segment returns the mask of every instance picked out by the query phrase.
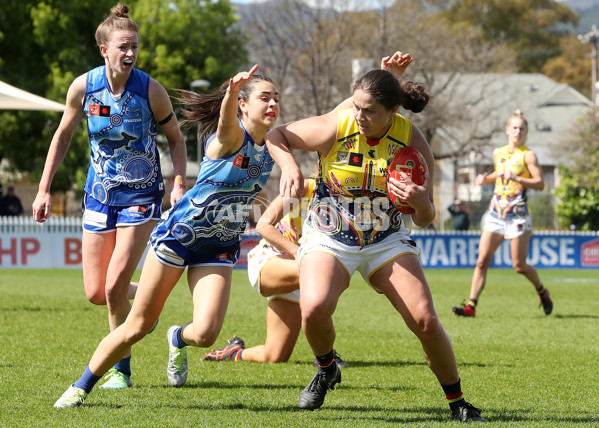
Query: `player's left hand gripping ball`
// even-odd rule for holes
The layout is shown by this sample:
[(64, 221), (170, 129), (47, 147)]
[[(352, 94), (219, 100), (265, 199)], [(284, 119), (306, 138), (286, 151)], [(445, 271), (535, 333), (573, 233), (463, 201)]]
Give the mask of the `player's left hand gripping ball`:
[[(420, 185), (424, 184), (426, 174), (428, 170), (426, 161), (420, 152), (415, 148), (407, 146), (396, 152), (388, 165), (387, 171), (388, 177), (392, 177), (401, 182), (406, 183), (398, 172), (404, 172), (416, 185)], [(388, 190), (390, 200), (397, 209), (402, 213), (409, 214), (414, 212), (414, 208)]]

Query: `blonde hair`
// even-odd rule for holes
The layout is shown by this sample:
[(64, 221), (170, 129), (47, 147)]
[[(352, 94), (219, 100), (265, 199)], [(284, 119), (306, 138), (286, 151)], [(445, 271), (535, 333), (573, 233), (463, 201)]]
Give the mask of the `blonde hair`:
[(524, 114), (520, 109), (516, 109), (510, 117), (507, 122), (507, 126), (509, 127), (513, 119), (518, 119), (522, 120), (526, 127), (527, 130), (528, 128), (528, 122), (524, 115)]
[(110, 40), (113, 31), (130, 31), (138, 33), (138, 25), (133, 20), (129, 18), (129, 9), (125, 4), (119, 3), (111, 9), (111, 15), (107, 18), (98, 26), (95, 34), (95, 38), (98, 46), (108, 44)]

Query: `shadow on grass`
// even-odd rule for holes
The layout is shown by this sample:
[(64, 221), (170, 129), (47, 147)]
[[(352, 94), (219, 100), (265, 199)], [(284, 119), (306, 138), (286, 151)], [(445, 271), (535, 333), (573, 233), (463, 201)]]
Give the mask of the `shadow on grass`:
[[(345, 361), (349, 364), (349, 367), (342, 370), (349, 370), (353, 367), (359, 368), (360, 367), (394, 367), (417, 366), (427, 366), (426, 361), (362, 361), (353, 360), (349, 361)], [(307, 363), (303, 362), (298, 362), (296, 363), (304, 365)]]
[(497, 411), (496, 414), (489, 418), (489, 421), (496, 422), (545, 422), (555, 424), (586, 423), (599, 423), (599, 415), (588, 412), (577, 417), (565, 417), (556, 412), (555, 414), (549, 413), (544, 413), (543, 416), (533, 415), (530, 413), (534, 413), (529, 409), (515, 409), (517, 410), (503, 411)]
[(554, 314), (555, 319), (556, 318), (563, 319), (599, 319), (599, 315), (579, 314)]
[(39, 306), (33, 306), (31, 307), (20, 307), (2, 308), (3, 313), (4, 312), (40, 312), (44, 311), (53, 312), (66, 312), (65, 308), (49, 307), (44, 308)]
[(124, 407), (123, 405), (120, 405), (108, 403), (90, 403), (86, 402), (80, 407), (83, 408), (93, 408), (114, 409), (120, 409)]
[[(451, 417), (449, 409), (445, 407), (411, 407), (405, 408), (375, 407), (369, 406), (365, 407), (361, 406), (330, 406), (319, 411), (322, 412), (326, 410), (346, 412), (352, 412), (350, 418), (356, 421), (380, 421), (390, 423), (406, 423), (429, 422), (441, 422), (448, 421)], [(318, 419), (331, 420), (341, 420), (348, 421), (347, 414), (341, 417), (329, 417), (325, 414), (320, 414)], [(397, 413), (414, 414), (414, 416), (399, 417), (397, 416), (387, 416), (387, 415)], [(376, 412), (384, 414), (377, 417)], [(296, 408), (296, 412), (301, 410)]]
[[(345, 360), (349, 365), (348, 367), (343, 369), (343, 371), (347, 370), (351, 370), (352, 367), (356, 368), (373, 367), (399, 367), (416, 366), (420, 366), (429, 367), (425, 360), (419, 361), (371, 361), (349, 360)], [(473, 367), (486, 367), (489, 365), (475, 362), (460, 362), (458, 366)], [(306, 365), (306, 361), (296, 361), (295, 364), (302, 365)]]
[[(206, 390), (208, 389), (221, 390), (239, 389), (241, 387), (239, 383), (227, 383), (220, 381), (211, 381), (207, 382), (188, 382), (181, 389), (188, 389), (193, 390), (197, 389)], [(286, 384), (282, 383), (274, 384), (257, 384), (244, 385), (243, 388), (254, 390), (297, 390), (298, 394), (311, 379), (307, 378), (306, 383), (300, 384)], [(393, 387), (376, 387), (379, 390), (384, 390), (393, 392), (402, 391), (413, 391), (419, 389), (411, 386), (395, 386)], [(164, 384), (159, 385), (149, 385), (148, 388), (153, 389), (171, 389), (174, 387)], [(351, 390), (370, 390), (376, 388), (371, 385), (362, 387), (351, 386)], [(341, 385), (337, 388), (345, 388), (345, 385)]]
[(85, 305), (80, 307), (71, 308), (65, 307), (51, 307), (53, 306), (47, 307), (36, 306), (6, 307), (7, 308), (0, 307), (1, 312), (66, 312), (88, 312), (94, 310), (93, 306), (89, 306)]
[[(449, 409), (443, 406), (435, 407), (413, 407), (397, 408), (364, 406), (332, 406), (328, 407), (326, 405), (319, 410), (319, 419), (340, 420), (348, 421), (347, 413), (338, 418), (333, 415), (328, 415), (326, 411), (352, 412), (350, 418), (355, 420), (368, 421), (380, 421), (396, 423), (423, 422), (439, 422), (448, 421), (450, 417)], [(599, 416), (590, 412), (576, 417), (564, 417), (557, 414), (546, 413), (542, 416), (528, 409), (519, 409), (506, 412), (497, 412), (487, 409), (483, 409), (482, 416), (487, 418), (489, 422), (537, 422), (555, 425), (562, 425), (578, 423), (583, 424), (594, 424), (599, 422)], [(413, 413), (414, 417), (388, 416), (377, 416), (374, 412), (379, 412), (385, 415), (397, 413)], [(296, 408), (295, 411), (302, 411)]]
[[(245, 410), (253, 412), (263, 412), (271, 414), (275, 412), (285, 412), (313, 414), (318, 416), (319, 421), (327, 421), (346, 424), (350, 421), (362, 422), (377, 421), (391, 423), (410, 423), (447, 422), (451, 420), (450, 410), (445, 406), (441, 405), (437, 407), (397, 407), (369, 405), (361, 406), (343, 406), (335, 405), (329, 406), (325, 403), (323, 407), (312, 412), (305, 410), (299, 409), (295, 403), (291, 405), (247, 405), (238, 402), (227, 404), (221, 402), (213, 404), (199, 404), (193, 403), (185, 404), (180, 401), (176, 404), (169, 404), (163, 403), (157, 407), (184, 410), (196, 410), (220, 412), (224, 410)], [(495, 411), (491, 409), (483, 409), (482, 417), (487, 418), (489, 422), (532, 422), (552, 424), (554, 426), (572, 424), (599, 424), (599, 416), (589, 412), (576, 417), (564, 417), (557, 414), (545, 413), (541, 416), (535, 411), (528, 409), (519, 409), (507, 411)], [(104, 404), (96, 404), (91, 406), (113, 408), (122, 407)], [(140, 405), (139, 407), (156, 407), (152, 406)]]

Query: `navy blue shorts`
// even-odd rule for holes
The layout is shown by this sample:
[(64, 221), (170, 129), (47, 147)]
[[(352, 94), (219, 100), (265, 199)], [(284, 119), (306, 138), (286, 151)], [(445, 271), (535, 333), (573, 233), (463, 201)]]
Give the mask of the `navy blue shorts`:
[(202, 266), (228, 266), (233, 267), (238, 261), (240, 254), (240, 249), (239, 245), (227, 248), (207, 246), (200, 248), (190, 248), (180, 243), (166, 226), (162, 220), (156, 227), (150, 237), (150, 244), (154, 253), (158, 260), (164, 264), (175, 267), (184, 268), (187, 266), (193, 267)]
[(103, 204), (93, 198), (86, 193), (83, 199), (83, 230), (93, 233), (104, 233), (112, 231), (121, 226), (133, 226), (143, 224), (151, 220), (159, 220), (162, 212), (162, 202), (148, 205), (137, 205), (126, 207), (116, 207)]

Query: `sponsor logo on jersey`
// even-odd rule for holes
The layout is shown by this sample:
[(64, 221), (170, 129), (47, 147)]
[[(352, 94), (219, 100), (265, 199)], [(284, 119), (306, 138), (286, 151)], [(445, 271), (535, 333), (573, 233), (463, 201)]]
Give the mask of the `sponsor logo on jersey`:
[(364, 157), (362, 153), (352, 153), (349, 158), (348, 165), (357, 167), (361, 167), (363, 164), (363, 157)]
[(349, 158), (349, 152), (339, 151), (341, 152), (337, 152), (337, 157), (336, 162), (343, 163), (347, 163), (347, 161)]
[(91, 116), (110, 117), (110, 116), (111, 107), (110, 106), (94, 104), (90, 104), (89, 107), (89, 115)]
[(336, 162), (341, 163), (347, 163), (347, 162), (349, 158), (349, 152), (345, 151), (340, 151), (337, 153)]
[(141, 112), (140, 108), (133, 106), (131, 107), (127, 107), (125, 111), (125, 114), (128, 118), (133, 119), (138, 118), (141, 116)]
[(239, 168), (243, 169), (247, 169), (249, 165), (249, 157), (246, 157), (241, 154), (238, 154), (233, 161), (233, 165)]
[(354, 138), (347, 140), (343, 143), (343, 147), (347, 150), (349, 150), (353, 148), (355, 148), (357, 142), (357, 138)]

